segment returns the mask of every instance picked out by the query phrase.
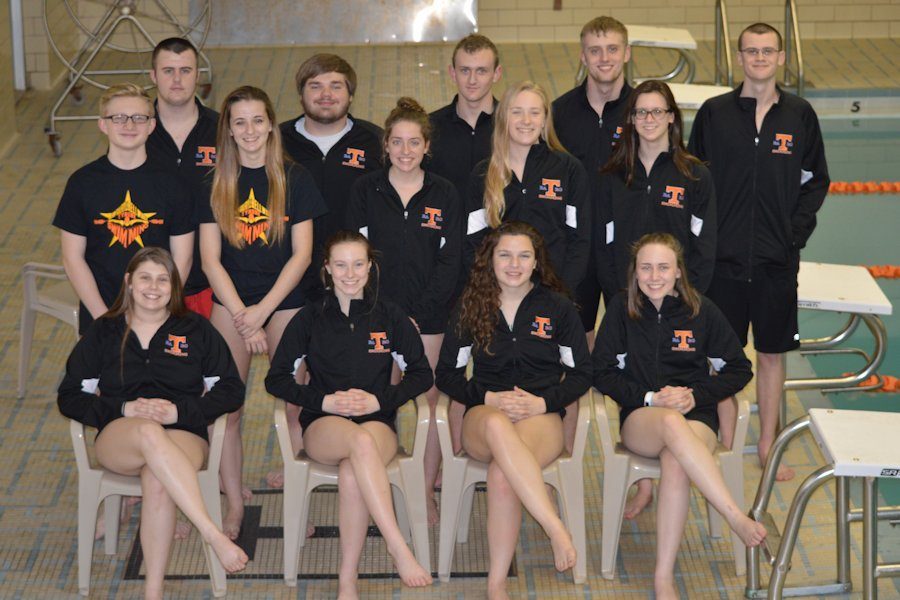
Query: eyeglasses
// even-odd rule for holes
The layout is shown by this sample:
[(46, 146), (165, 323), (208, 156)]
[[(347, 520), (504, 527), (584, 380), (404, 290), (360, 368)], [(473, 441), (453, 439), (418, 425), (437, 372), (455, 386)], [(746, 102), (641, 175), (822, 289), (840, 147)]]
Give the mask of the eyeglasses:
[(746, 55), (754, 58), (758, 57), (760, 54), (765, 57), (769, 57), (779, 52), (779, 50), (775, 48), (771, 47), (766, 47), (761, 49), (752, 47), (739, 50)]
[(639, 120), (644, 120), (648, 118), (648, 116), (652, 115), (654, 119), (660, 119), (665, 115), (674, 112), (670, 109), (655, 108), (649, 109), (634, 109), (632, 113), (635, 118)]
[(116, 114), (114, 115), (104, 116), (103, 119), (106, 119), (117, 125), (123, 125), (130, 120), (136, 125), (146, 124), (153, 116), (142, 114), (127, 115), (125, 114)]

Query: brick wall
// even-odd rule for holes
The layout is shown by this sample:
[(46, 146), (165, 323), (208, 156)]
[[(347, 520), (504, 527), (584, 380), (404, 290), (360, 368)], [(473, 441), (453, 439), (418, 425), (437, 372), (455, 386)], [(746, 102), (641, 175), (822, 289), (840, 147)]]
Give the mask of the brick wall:
[[(554, 0), (478, 0), (479, 31), (497, 42), (540, 42), (555, 41), (566, 42), (577, 40), (581, 27), (593, 17), (608, 13), (626, 24), (678, 26), (688, 29), (696, 39), (710, 40), (715, 38), (714, 0), (562, 0), (562, 11), (553, 11)], [(900, 37), (900, 0), (796, 0), (802, 39), (822, 38)], [(784, 22), (784, 0), (728, 0), (727, 9), (731, 33), (734, 37), (745, 25), (758, 21), (766, 21), (783, 30)]]

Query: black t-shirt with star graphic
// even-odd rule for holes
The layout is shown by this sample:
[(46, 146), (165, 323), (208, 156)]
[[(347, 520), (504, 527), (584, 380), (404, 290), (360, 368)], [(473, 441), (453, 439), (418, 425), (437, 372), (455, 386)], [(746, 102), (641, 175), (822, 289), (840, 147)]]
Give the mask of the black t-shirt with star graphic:
[[(120, 290), (127, 265), (135, 253), (143, 247), (155, 246), (169, 249), (170, 237), (193, 232), (192, 213), (195, 201), (188, 188), (177, 178), (168, 175), (147, 161), (136, 169), (126, 170), (115, 167), (105, 155), (76, 171), (69, 179), (52, 223), (57, 228), (86, 238), (85, 259), (94, 277), (101, 297), (107, 306), (111, 304)], [(82, 306), (81, 331), (85, 330), (91, 319), (88, 311)]]
[[(239, 208), (237, 218), (244, 245), (239, 248), (232, 245), (222, 236), (220, 262), (229, 275), (242, 301), (261, 299), (272, 288), (282, 269), (292, 255), (291, 226), (318, 217), (327, 213), (327, 208), (309, 171), (297, 164), (285, 164), (287, 187), (284, 235), (276, 245), (271, 239), (268, 206), (268, 180), (265, 167), (253, 168), (242, 167), (238, 179)], [(199, 223), (215, 223), (210, 203), (202, 203), (198, 210), (197, 219)], [(211, 196), (208, 189), (205, 197)]]

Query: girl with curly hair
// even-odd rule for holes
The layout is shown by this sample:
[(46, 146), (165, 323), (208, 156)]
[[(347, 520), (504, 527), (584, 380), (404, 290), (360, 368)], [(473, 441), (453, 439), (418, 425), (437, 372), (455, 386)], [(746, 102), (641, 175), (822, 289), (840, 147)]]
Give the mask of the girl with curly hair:
[[(563, 417), (567, 406), (577, 401), (590, 387), (591, 371), (586, 341), (578, 312), (572, 302), (562, 294), (563, 285), (554, 273), (541, 236), (535, 228), (522, 222), (507, 222), (488, 232), (476, 255), (467, 286), (445, 334), (436, 373), (438, 388), (467, 407), (462, 428), (462, 444), (467, 454), (488, 464), (488, 540), (490, 556), (488, 598), (505, 598), (506, 578), (517, 542), (523, 504), (550, 537), (556, 567), (560, 572), (573, 567), (577, 557), (570, 535), (557, 515), (543, 482), (541, 470), (563, 451)], [(471, 379), (466, 379), (465, 371), (470, 358), (474, 367)]]

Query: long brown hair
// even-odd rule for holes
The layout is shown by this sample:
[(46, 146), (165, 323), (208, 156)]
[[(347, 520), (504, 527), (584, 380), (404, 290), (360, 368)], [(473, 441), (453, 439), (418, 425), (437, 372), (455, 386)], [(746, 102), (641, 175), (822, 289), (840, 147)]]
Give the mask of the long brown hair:
[(504, 190), (512, 178), (512, 171), (509, 161), (509, 114), (510, 105), (521, 92), (529, 91), (538, 95), (542, 99), (544, 115), (544, 126), (540, 138), (551, 150), (566, 151), (555, 133), (550, 106), (550, 99), (546, 91), (539, 85), (531, 81), (522, 81), (507, 88), (494, 113), (494, 126), (492, 138), (492, 152), (485, 179), (483, 200), (489, 226), (495, 228), (501, 223), (505, 208)]
[(687, 152), (683, 140), (683, 120), (681, 112), (668, 85), (662, 81), (646, 80), (636, 87), (629, 97), (625, 109), (626, 118), (622, 128), (622, 140), (615, 149), (610, 159), (602, 169), (602, 173), (624, 173), (626, 186), (630, 186), (633, 180), (640, 142), (634, 123), (635, 106), (639, 96), (656, 92), (663, 96), (666, 104), (674, 117), (673, 122), (668, 125), (668, 134), (669, 148), (673, 162), (680, 173), (692, 181), (698, 179), (693, 173), (693, 166), (702, 164), (699, 159)]
[(676, 265), (681, 274), (675, 283), (675, 289), (682, 300), (690, 310), (692, 319), (699, 314), (701, 303), (701, 297), (699, 293), (689, 282), (682, 246), (676, 238), (668, 233), (657, 232), (646, 234), (631, 245), (631, 257), (628, 268), (627, 281), (627, 309), (629, 317), (634, 320), (640, 319), (643, 305), (643, 297), (637, 282), (637, 254), (646, 245), (659, 244), (672, 250), (676, 257)]
[(169, 276), (171, 291), (167, 309), (173, 316), (182, 317), (189, 313), (184, 303), (183, 286), (177, 267), (169, 251), (158, 247), (145, 247), (140, 250), (132, 257), (127, 266), (119, 292), (109, 309), (99, 318), (112, 319), (125, 315), (126, 324), (120, 347), (120, 377), (123, 377), (124, 365), (124, 349), (131, 329), (130, 318), (133, 313), (134, 306), (131, 288), (131, 280), (134, 273), (144, 262), (151, 262), (163, 266)]
[(462, 294), (460, 302), (460, 314), (457, 333), (461, 336), (471, 335), (474, 346), (492, 355), (489, 349), (499, 317), (501, 288), (496, 278), (493, 263), (494, 252), (502, 236), (521, 235), (530, 238), (535, 254), (535, 269), (532, 275), (532, 281), (559, 293), (566, 294), (565, 286), (555, 273), (552, 266), (541, 234), (531, 225), (518, 221), (510, 221), (501, 224), (487, 233), (476, 253), (468, 282)]
[(245, 242), (238, 229), (236, 218), (241, 201), (238, 194), (238, 179), (241, 168), (238, 147), (231, 134), (230, 121), (233, 105), (242, 101), (259, 101), (263, 103), (272, 128), (266, 143), (265, 169), (268, 182), (267, 209), (269, 213), (268, 222), (268, 238), (273, 245), (280, 241), (285, 231), (284, 219), (286, 211), (287, 186), (284, 165), (284, 157), (280, 131), (272, 103), (267, 94), (261, 89), (250, 86), (242, 86), (231, 92), (223, 102), (218, 124), (216, 163), (210, 200), (214, 217), (228, 243), (235, 247), (242, 248)]
[(320, 277), (325, 288), (333, 293), (334, 284), (331, 276), (325, 267), (330, 261), (332, 249), (336, 246), (343, 243), (357, 243), (363, 245), (368, 259), (372, 264), (365, 288), (366, 292), (372, 300), (373, 305), (377, 301), (380, 281), (379, 252), (375, 250), (367, 238), (357, 231), (345, 230), (339, 230), (326, 241), (324, 248), (324, 258), (320, 270)]
[(430, 143), (432, 135), (432, 126), (427, 111), (413, 98), (404, 96), (398, 99), (396, 105), (392, 110), (385, 121), (382, 142), (383, 159), (385, 163), (389, 162), (388, 155), (388, 144), (394, 125), (402, 121), (413, 123), (419, 126), (423, 142), (426, 146)]

